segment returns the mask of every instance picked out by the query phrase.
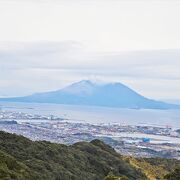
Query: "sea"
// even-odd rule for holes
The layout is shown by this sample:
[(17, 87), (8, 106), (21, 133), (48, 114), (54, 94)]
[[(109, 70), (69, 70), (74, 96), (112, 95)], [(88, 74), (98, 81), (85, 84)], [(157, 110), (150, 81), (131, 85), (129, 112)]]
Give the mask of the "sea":
[(0, 107), (2, 110), (22, 112), (31, 114), (50, 115), (58, 116), (58, 117), (66, 119), (70, 121), (76, 122), (96, 124), (108, 124), (131, 125), (136, 125), (143, 126), (150, 125), (148, 126), (166, 127), (170, 127), (174, 129), (180, 129), (180, 110), (162, 110), (140, 109), (127, 109), (113, 108), (88, 106), (66, 105), (55, 104), (33, 103), (27, 103), (7, 102), (0, 102)]

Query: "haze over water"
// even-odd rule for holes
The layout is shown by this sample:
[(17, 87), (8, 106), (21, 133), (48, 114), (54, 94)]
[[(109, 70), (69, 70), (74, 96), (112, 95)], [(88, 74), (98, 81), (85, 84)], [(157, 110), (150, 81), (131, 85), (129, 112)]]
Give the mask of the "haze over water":
[(160, 126), (164, 127), (168, 126), (176, 129), (180, 128), (180, 110), (154, 110), (142, 109), (138, 110), (134, 109), (125, 109), (111, 108), (101, 107), (79, 106), (64, 105), (54, 104), (49, 104), (27, 103), (1, 103), (0, 104), (3, 110), (15, 111), (35, 114), (48, 115), (55, 115), (75, 122), (90, 123), (98, 124), (99, 123), (117, 123), (123, 125), (145, 125)]

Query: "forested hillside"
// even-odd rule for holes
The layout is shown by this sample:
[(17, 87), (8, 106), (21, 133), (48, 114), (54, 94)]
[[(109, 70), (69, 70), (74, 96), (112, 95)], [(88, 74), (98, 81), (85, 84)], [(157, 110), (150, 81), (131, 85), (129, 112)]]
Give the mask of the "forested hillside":
[(126, 179), (130, 179), (134, 180), (138, 179), (142, 180), (151, 179), (164, 179), (165, 175), (167, 179), (173, 178), (173, 174), (178, 177), (179, 170), (173, 171), (180, 166), (180, 161), (176, 160), (160, 159), (136, 159), (132, 157), (126, 157), (122, 156), (109, 146), (98, 140), (94, 140), (90, 143), (86, 142), (80, 142), (70, 146), (42, 141), (40, 142), (34, 142), (22, 136), (7, 133), (0, 131), (0, 179), (5, 180), (13, 179), (14, 180), (23, 180), (27, 179), (32, 180), (38, 179), (39, 180), (81, 180)]

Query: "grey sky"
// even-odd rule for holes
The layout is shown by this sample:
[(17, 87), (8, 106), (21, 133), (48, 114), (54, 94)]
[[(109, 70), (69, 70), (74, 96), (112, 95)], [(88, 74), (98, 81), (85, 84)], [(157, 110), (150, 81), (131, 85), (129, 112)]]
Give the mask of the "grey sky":
[(1, 26), (0, 31), (0, 96), (9, 96), (24, 95), (39, 91), (46, 91), (60, 88), (74, 81), (85, 79), (94, 79), (106, 81), (120, 81), (135, 89), (143, 95), (154, 98), (175, 99), (180, 99), (180, 23), (178, 23), (180, 16), (180, 2), (175, 0), (158, 0), (147, 1), (137, 0), (133, 1), (115, 0), (109, 0), (83, 1), (79, 0), (73, 1), (57, 0), (53, 1), (47, 0), (41, 0), (37, 1), (33, 0), (0, 0), (0, 22)]

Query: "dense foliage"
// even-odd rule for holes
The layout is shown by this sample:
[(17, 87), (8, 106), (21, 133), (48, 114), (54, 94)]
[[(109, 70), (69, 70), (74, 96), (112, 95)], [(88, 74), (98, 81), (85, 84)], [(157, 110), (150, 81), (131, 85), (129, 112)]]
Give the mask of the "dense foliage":
[(170, 180), (179, 180), (180, 178), (180, 167), (177, 168), (172, 172), (166, 175), (165, 178), (165, 179)]
[[(154, 172), (159, 179), (165, 175), (172, 170), (168, 164), (168, 160), (164, 162), (164, 160), (158, 159), (159, 164), (152, 164), (157, 163), (156, 160), (151, 159), (145, 160), (124, 157), (118, 154), (114, 149), (109, 146), (98, 140), (94, 140), (90, 143), (86, 142), (80, 142), (70, 146), (59, 144), (52, 143), (44, 141), (38, 142), (34, 142), (22, 136), (11, 134), (0, 131), (0, 179), (9, 180), (9, 179), (18, 180), (31, 179), (46, 180), (102, 180), (104, 179), (108, 180), (112, 179), (116, 180), (121, 179), (138, 179), (143, 180), (153, 176)], [(156, 166), (162, 166), (161, 169), (162, 172), (158, 175), (156, 172)], [(175, 160), (169, 160), (170, 163), (174, 163), (174, 169), (180, 162)], [(148, 173), (148, 169), (144, 170), (143, 167), (149, 168), (151, 172), (154, 169), (153, 173)]]

